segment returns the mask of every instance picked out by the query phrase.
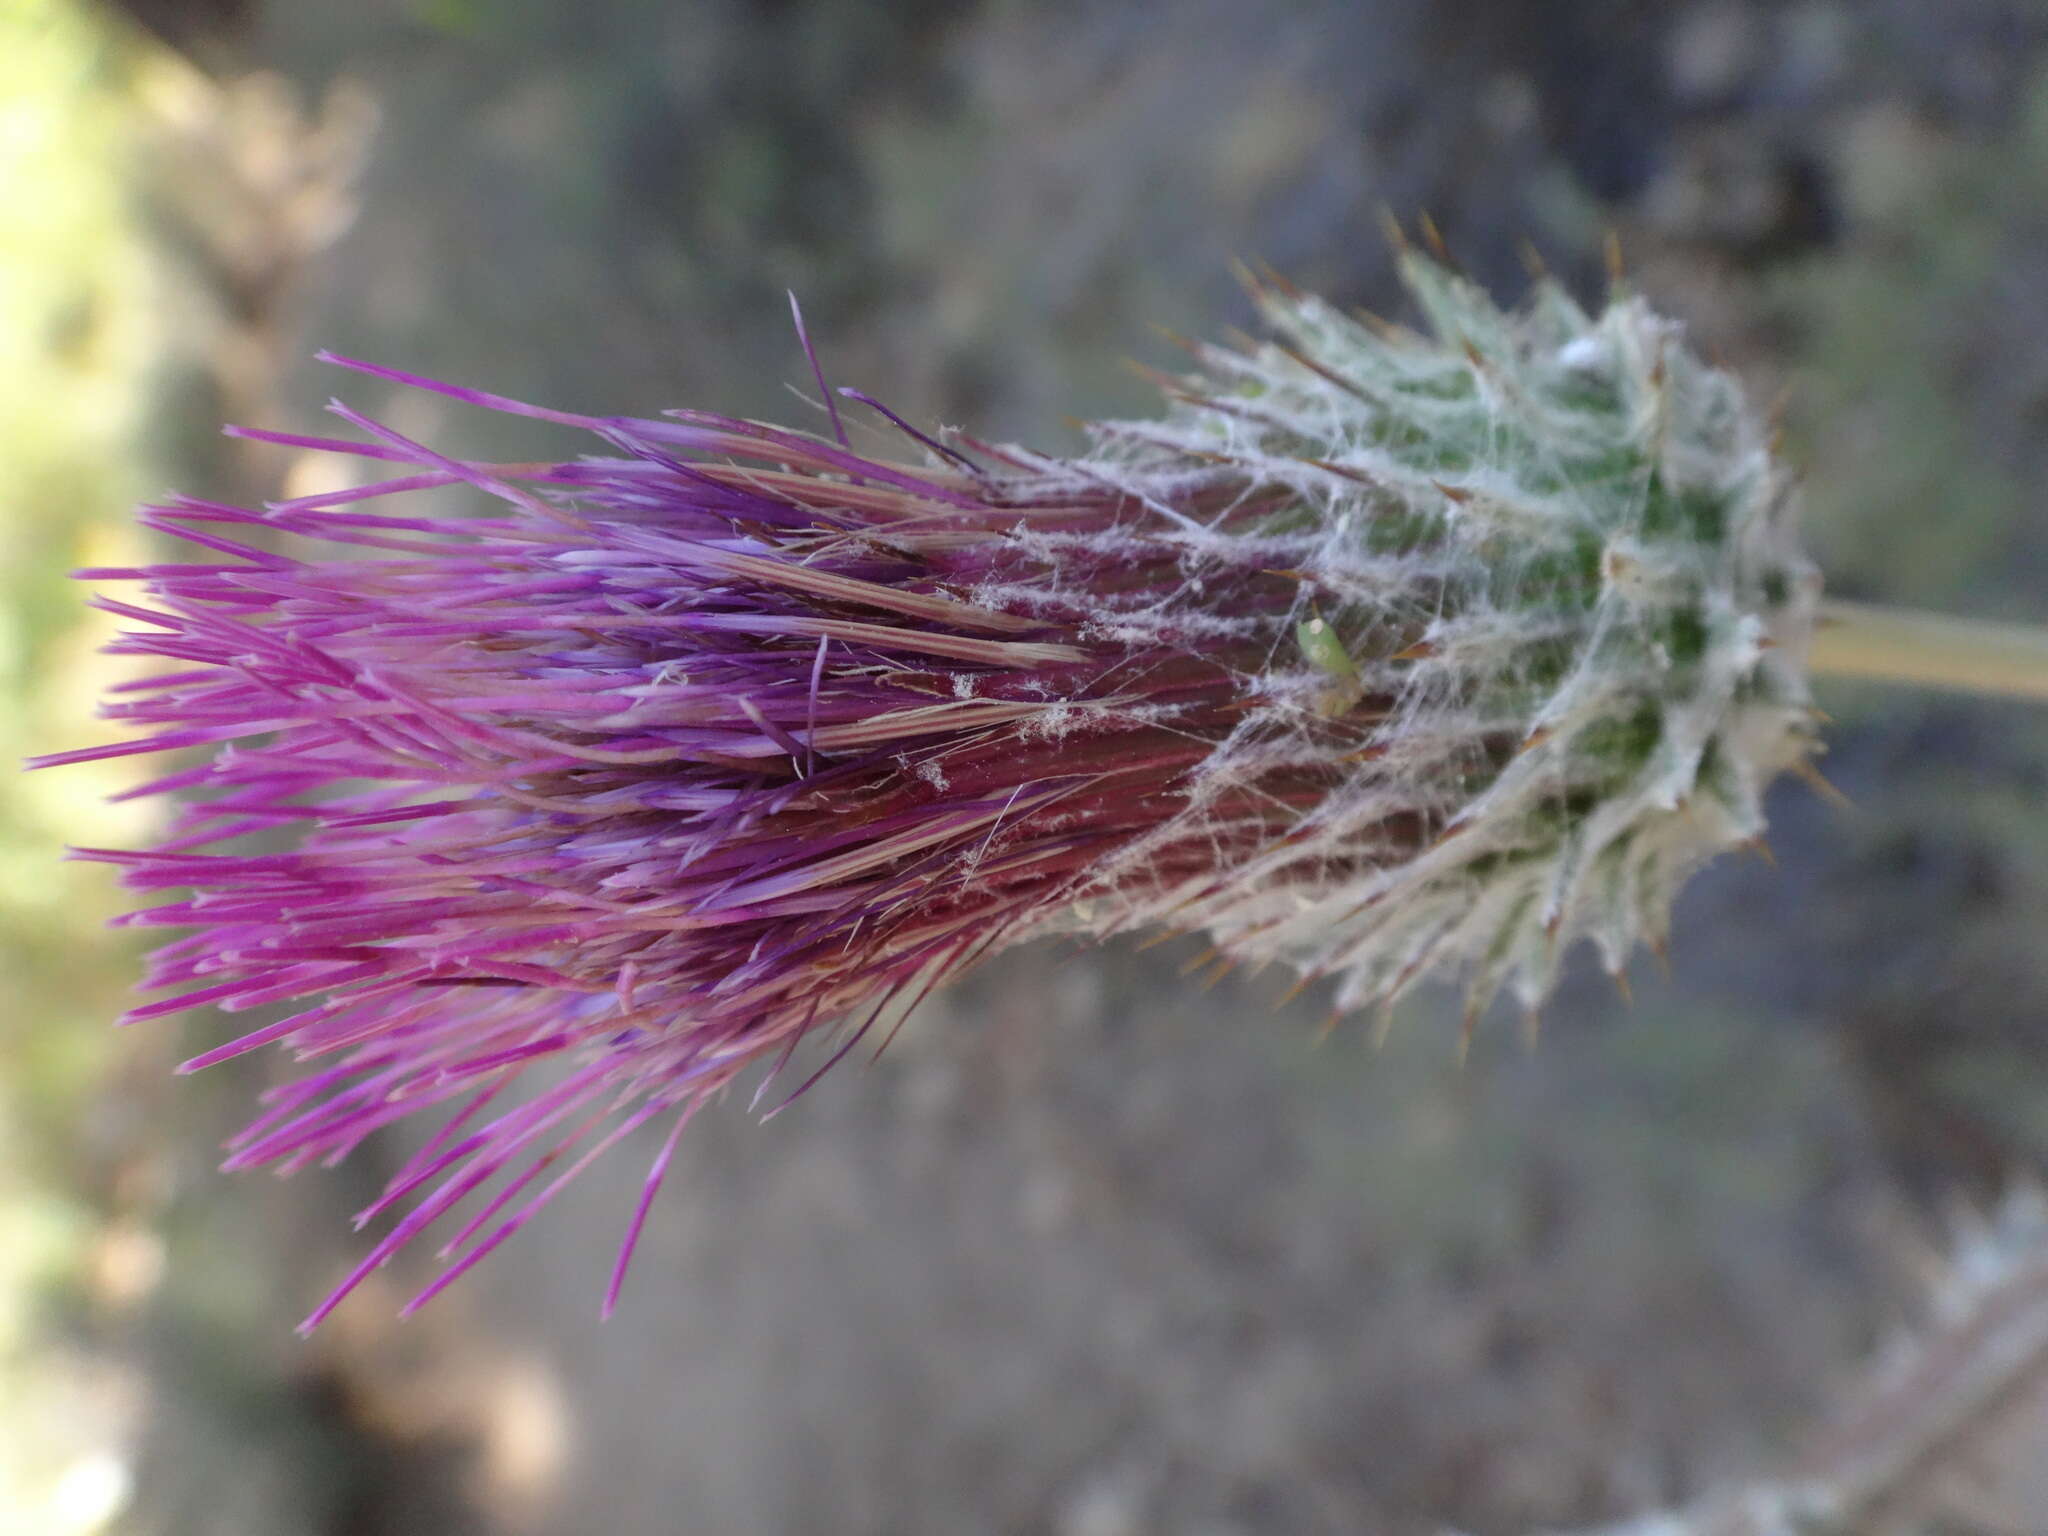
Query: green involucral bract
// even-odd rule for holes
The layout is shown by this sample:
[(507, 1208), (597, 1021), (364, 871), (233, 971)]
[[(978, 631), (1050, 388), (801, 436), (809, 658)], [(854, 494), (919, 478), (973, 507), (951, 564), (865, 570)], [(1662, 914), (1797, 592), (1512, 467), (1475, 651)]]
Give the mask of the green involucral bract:
[[(1293, 647), (1276, 649), (1240, 728), (1203, 763), (1187, 816), (1199, 820), (1204, 800), (1270, 770), (1276, 752), (1330, 750), (1317, 725), (1341, 719), (1364, 731), (1342, 786), (1225, 881), (1159, 891), (1138, 915), (1209, 930), (1223, 954), (1339, 977), (1339, 1006), (1385, 1003), (1428, 972), (1461, 971), (1475, 1012), (1504, 985), (1535, 1006), (1574, 939), (1591, 936), (1615, 970), (1638, 943), (1663, 944), (1675, 889), (1704, 860), (1761, 833), (1765, 786), (1817, 748), (1803, 665), (1821, 581), (1796, 544), (1794, 488), (1736, 382), (1689, 351), (1676, 327), (1624, 292), (1593, 317), (1547, 279), (1514, 314), (1420, 253), (1403, 252), (1402, 270), (1432, 335), (1359, 318), (1289, 288), (1254, 287), (1277, 341), (1246, 352), (1196, 345), (1201, 370), (1173, 387), (1163, 420), (1100, 427), (1088, 469), (1158, 504), (1174, 473), (1227, 464), (1243, 476), (1244, 496), (1281, 506), (1253, 535), (1274, 538), (1299, 594)], [(1247, 537), (1187, 525), (1185, 541)]]

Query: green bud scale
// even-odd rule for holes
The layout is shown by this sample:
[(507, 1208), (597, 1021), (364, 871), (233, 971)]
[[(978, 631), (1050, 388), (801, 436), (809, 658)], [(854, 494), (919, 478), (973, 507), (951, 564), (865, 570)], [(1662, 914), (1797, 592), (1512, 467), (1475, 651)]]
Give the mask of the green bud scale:
[(1687, 349), (1676, 325), (1622, 292), (1595, 318), (1546, 278), (1519, 312), (1505, 313), (1472, 283), (1409, 249), (1400, 270), (1430, 329), (1426, 336), (1343, 311), (1281, 283), (1250, 284), (1277, 341), (1240, 350), (1196, 345), (1201, 374), (1171, 382), (1165, 420), (1100, 427), (1094, 472), (1170, 507), (1166, 483), (1192, 463), (1229, 466), (1255, 501), (1280, 488), (1282, 509), (1249, 535), (1290, 538), (1296, 625), (1257, 684), (1260, 706), (1203, 765), (1197, 780), (1220, 788), (1257, 770), (1282, 740), (1313, 749), (1324, 722), (1351, 724), (1348, 775), (1282, 837), (1201, 893), (1160, 892), (1169, 921), (1208, 928), (1223, 954), (1338, 976), (1340, 1008), (1386, 1002), (1431, 971), (1462, 971), (1475, 1012), (1505, 984), (1531, 1008), (1548, 992), (1567, 946), (1589, 935), (1615, 970), (1638, 943), (1662, 946), (1675, 890), (1704, 859), (1760, 835), (1766, 785), (1817, 749), (1804, 667), (1821, 581), (1796, 544), (1794, 487), (1737, 383)]

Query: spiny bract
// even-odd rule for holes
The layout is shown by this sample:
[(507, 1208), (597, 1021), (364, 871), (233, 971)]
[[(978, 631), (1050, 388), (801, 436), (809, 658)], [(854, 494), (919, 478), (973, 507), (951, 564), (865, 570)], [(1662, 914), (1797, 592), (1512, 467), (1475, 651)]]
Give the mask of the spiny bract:
[[(1104, 425), (1072, 462), (901, 429), (921, 463), (855, 455), (832, 405), (833, 440), (689, 410), (656, 419), (579, 417), (352, 363), (382, 378), (597, 435), (604, 452), (568, 463), (458, 462), (338, 404), (365, 440), (247, 434), (396, 464), (399, 478), (252, 510), (181, 498), (143, 517), (220, 558), (83, 575), (143, 583), (143, 602), (98, 601), (138, 624), (113, 647), (178, 663), (125, 687), (106, 712), (156, 734), (48, 761), (197, 747), (212, 754), (134, 792), (184, 792), (168, 839), (150, 851), (91, 850), (140, 890), (188, 892), (128, 920), (193, 930), (156, 952), (140, 1018), (201, 1006), (296, 1009), (187, 1065), (279, 1042), (316, 1067), (270, 1092), (229, 1165), (331, 1163), (380, 1127), (444, 1104), (452, 1110), (363, 1216), (405, 1211), (309, 1323), (412, 1238), (478, 1197), (441, 1252), (455, 1261), (416, 1306), (513, 1233), (601, 1151), (652, 1118), (672, 1121), (613, 1273), (608, 1309), (683, 1122), (755, 1062), (773, 1079), (805, 1036), (838, 1031), (838, 1052), (997, 945), (1056, 930), (1204, 929), (1226, 962), (1279, 960), (1336, 980), (1340, 1007), (1386, 1002), (1433, 969), (1463, 973), (1475, 1011), (1506, 984), (1533, 1006), (1574, 938), (1592, 935), (1615, 966), (1638, 940), (1661, 941), (1675, 887), (1701, 859), (1758, 833), (1764, 784), (1814, 748), (1802, 664), (1819, 582), (1793, 545), (1791, 492), (1733, 381), (1701, 364), (1638, 300), (1620, 296), (1595, 320), (1546, 283), (1517, 316), (1413, 253), (1403, 268), (1435, 339), (1357, 320), (1287, 288), (1258, 290), (1280, 341), (1239, 351), (1203, 346), (1161, 421)], [(455, 516), (404, 498), (468, 486), (484, 506)]]
[(1146, 916), (1210, 930), (1223, 952), (1340, 976), (1340, 1007), (1385, 1003), (1430, 969), (1462, 969), (1475, 1012), (1507, 981), (1530, 1008), (1550, 990), (1562, 951), (1589, 934), (1615, 970), (1640, 941), (1662, 947), (1675, 890), (1704, 859), (1761, 834), (1765, 785), (1817, 749), (1804, 665), (1821, 579), (1796, 546), (1794, 487), (1732, 377), (1704, 365), (1640, 299), (1619, 295), (1596, 320), (1546, 278), (1519, 315), (1502, 314), (1475, 286), (1410, 250), (1401, 270), (1434, 335), (1426, 339), (1282, 286), (1255, 290), (1281, 341), (1245, 352), (1198, 346), (1205, 377), (1173, 385), (1164, 422), (1103, 427), (1095, 472), (1151, 497), (1192, 550), (1211, 548), (1157, 488), (1194, 464), (1229, 465), (1249, 496), (1278, 503), (1256, 533), (1284, 540), (1297, 589), (1297, 651), (1276, 646), (1243, 731), (1203, 763), (1189, 815), (1198, 815), (1204, 788), (1230, 784), (1279, 738), (1313, 752), (1320, 717), (1360, 728), (1349, 773), (1281, 836), (1190, 901), (1176, 890)]

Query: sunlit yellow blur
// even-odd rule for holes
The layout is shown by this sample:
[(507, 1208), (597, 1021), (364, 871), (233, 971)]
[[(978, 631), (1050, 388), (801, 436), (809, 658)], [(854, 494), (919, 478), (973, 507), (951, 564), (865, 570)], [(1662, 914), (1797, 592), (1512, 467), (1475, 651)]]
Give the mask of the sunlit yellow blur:
[[(0, 318), (0, 748), (8, 760), (102, 737), (91, 708), (113, 664), (94, 654), (112, 626), (88, 614), (61, 574), (75, 565), (132, 562), (143, 553), (126, 515), (138, 486), (138, 408), (157, 341), (147, 253), (124, 186), (124, 49), (77, 0), (3, 0), (0, 16)], [(146, 810), (104, 805), (103, 796), (136, 778), (134, 765), (115, 763), (62, 774), (0, 776), (0, 1173), (0, 1530), (71, 1536), (103, 1529), (123, 1509), (131, 1483), (128, 1438), (142, 1410), (140, 1383), (65, 1323), (113, 1280), (131, 1291), (150, 1277), (149, 1234), (109, 1227), (105, 1205), (77, 1170), (93, 1166), (89, 1101), (104, 1072), (128, 966), (124, 946), (101, 925), (114, 903), (104, 871), (57, 862), (63, 843), (132, 839)]]

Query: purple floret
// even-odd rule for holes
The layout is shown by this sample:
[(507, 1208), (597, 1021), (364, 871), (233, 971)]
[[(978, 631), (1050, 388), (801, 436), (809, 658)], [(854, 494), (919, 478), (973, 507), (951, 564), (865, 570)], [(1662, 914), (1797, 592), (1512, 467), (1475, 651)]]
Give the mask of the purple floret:
[[(275, 1042), (308, 1064), (231, 1143), (228, 1166), (332, 1164), (381, 1127), (444, 1105), (450, 1115), (359, 1218), (396, 1220), (304, 1326), (312, 1327), (400, 1247), (478, 1198), (440, 1250), (451, 1266), (407, 1307), (419, 1306), (518, 1229), (598, 1155), (651, 1119), (670, 1122), (604, 1298), (608, 1313), (683, 1123), (755, 1062), (774, 1078), (808, 1034), (836, 1031), (835, 1061), (941, 981), (999, 946), (1054, 925), (1078, 897), (1187, 888), (1283, 833), (1328, 789), (1329, 773), (1297, 763), (1205, 796), (1200, 824), (1175, 837), (1195, 770), (1243, 720), (1248, 683), (1286, 636), (1296, 586), (1253, 538), (1202, 554), (1204, 603), (1244, 638), (1114, 622), (1192, 580), (1187, 545), (1163, 538), (1169, 512), (1069, 465), (938, 447), (937, 468), (885, 462), (821, 440), (696, 411), (657, 420), (579, 417), (333, 358), (374, 376), (597, 435), (604, 455), (566, 463), (488, 464), (452, 460), (340, 405), (366, 442), (253, 431), (246, 437), (382, 460), (395, 478), (252, 510), (184, 498), (145, 510), (144, 522), (220, 558), (81, 575), (143, 585), (139, 601), (95, 600), (135, 624), (111, 648), (174, 665), (123, 687), (105, 713), (148, 734), (43, 762), (198, 748), (209, 754), (131, 792), (179, 796), (166, 839), (150, 851), (80, 849), (164, 901), (122, 921), (189, 930), (154, 953), (136, 1021), (200, 1007), (287, 1013), (184, 1064), (191, 1071)], [(1196, 466), (1176, 484), (1171, 517), (1248, 528), (1273, 510), (1225, 468)], [(487, 495), (477, 516), (410, 511), (408, 496), (468, 484)]]

